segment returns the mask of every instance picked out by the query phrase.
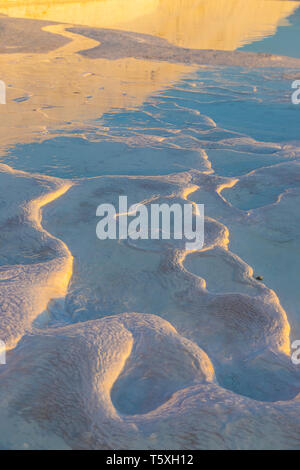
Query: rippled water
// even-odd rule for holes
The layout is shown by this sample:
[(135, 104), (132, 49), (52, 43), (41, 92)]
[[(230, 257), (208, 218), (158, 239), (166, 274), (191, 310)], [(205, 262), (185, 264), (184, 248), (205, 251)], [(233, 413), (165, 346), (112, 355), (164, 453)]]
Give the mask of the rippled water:
[[(0, 337), (8, 343), (7, 365), (0, 367), (0, 420), (0, 448), (103, 448), (107, 449), (222, 448), (299, 448), (299, 366), (292, 364), (290, 342), (300, 337), (298, 273), (300, 269), (299, 246), (300, 161), (299, 108), (291, 103), (291, 83), (299, 77), (299, 66), (247, 68), (241, 63), (235, 66), (197, 65), (130, 57), (116, 58), (90, 58), (79, 53), (99, 44), (88, 35), (66, 31), (61, 22), (111, 28), (158, 36), (180, 47), (220, 49), (225, 51), (246, 50), (298, 56), (293, 43), (299, 31), (298, 2), (276, 1), (231, 2), (197, 1), (192, 15), (190, 1), (145, 1), (138, 11), (134, 1), (130, 2), (125, 22), (119, 0), (92, 2), (53, 2), (42, 6), (32, 1), (26, 10), (0, 1), (0, 11), (19, 18), (48, 19), (60, 23), (46, 26), (46, 32), (71, 40), (50, 51), (3, 53), (0, 57), (8, 98), (1, 127), (0, 162)], [(128, 204), (157, 202), (205, 204), (205, 242), (203, 250), (187, 253), (177, 241), (99, 241), (96, 236), (96, 207), (102, 203), (118, 204), (119, 195), (128, 195)], [(111, 8), (109, 20), (102, 15)], [(99, 15), (90, 15), (97, 7)]]

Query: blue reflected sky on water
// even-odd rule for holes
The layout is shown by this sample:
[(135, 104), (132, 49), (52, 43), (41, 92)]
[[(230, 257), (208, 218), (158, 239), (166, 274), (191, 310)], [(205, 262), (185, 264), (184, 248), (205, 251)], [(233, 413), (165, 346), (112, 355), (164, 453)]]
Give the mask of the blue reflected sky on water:
[(282, 25), (278, 27), (276, 34), (258, 41), (246, 45), (238, 50), (265, 53), (269, 53), (300, 58), (300, 7), (286, 20), (282, 21)]

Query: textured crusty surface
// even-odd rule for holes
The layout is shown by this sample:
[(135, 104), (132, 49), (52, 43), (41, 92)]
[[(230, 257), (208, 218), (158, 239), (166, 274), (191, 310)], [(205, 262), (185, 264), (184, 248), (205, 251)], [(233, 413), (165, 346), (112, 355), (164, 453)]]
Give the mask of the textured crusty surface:
[(62, 36), (50, 33), (41, 29), (44, 27), (53, 24), (52, 22), (26, 19), (12, 18), (0, 16), (0, 53), (45, 53), (60, 47), (69, 42), (69, 39)]
[(100, 42), (101, 44), (89, 50), (81, 51), (81, 54), (91, 58), (99, 58), (116, 59), (130, 57), (146, 60), (155, 60), (166, 61), (174, 63), (217, 65), (253, 67), (300, 67), (300, 59), (293, 58), (269, 54), (234, 51), (204, 50), (197, 50), (178, 47), (168, 42), (167, 40), (148, 35), (114, 30), (83, 27), (69, 28), (70, 31), (83, 35)]
[[(300, 61), (258, 54), (190, 50), (151, 36), (102, 29), (70, 28), (63, 24), (27, 23), (24, 54), (0, 54), (2, 78), (9, 86), (1, 134), (0, 196), (0, 338), (7, 342), (7, 364), (0, 367), (0, 448), (157, 449), (300, 449), (299, 403), (300, 369), (291, 362), (290, 339), (298, 334), (299, 212), (299, 148), (290, 101), (290, 82), (296, 75), (295, 69), (269, 70), (274, 65), (296, 66)], [(205, 243), (202, 250), (188, 252), (183, 240), (100, 240), (96, 238), (96, 207), (102, 203), (113, 203), (117, 209), (119, 196), (128, 196), (128, 203), (205, 204)], [(207, 66), (196, 70), (195, 63), (269, 66), (259, 70)], [(20, 38), (8, 39), (23, 22), (11, 21), (11, 31), (4, 39), (9, 49), (21, 47)], [(263, 127), (264, 141), (254, 137), (262, 115), (269, 116)], [(66, 45), (48, 53), (58, 36)], [(34, 41), (46, 50), (34, 50)], [(256, 281), (256, 274), (263, 274), (263, 282)], [(240, 131), (246, 120), (247, 134)], [(279, 143), (283, 132), (286, 142)]]

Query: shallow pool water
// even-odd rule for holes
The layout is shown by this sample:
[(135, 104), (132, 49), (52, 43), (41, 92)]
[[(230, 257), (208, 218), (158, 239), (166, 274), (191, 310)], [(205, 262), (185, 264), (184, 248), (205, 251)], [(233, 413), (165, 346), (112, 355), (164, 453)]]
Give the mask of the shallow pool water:
[(300, 19), (300, 9), (298, 5), (296, 11), (279, 25), (277, 29), (276, 34), (268, 35), (266, 37), (244, 46), (239, 50), (268, 53), (294, 57), (300, 57), (299, 39)]

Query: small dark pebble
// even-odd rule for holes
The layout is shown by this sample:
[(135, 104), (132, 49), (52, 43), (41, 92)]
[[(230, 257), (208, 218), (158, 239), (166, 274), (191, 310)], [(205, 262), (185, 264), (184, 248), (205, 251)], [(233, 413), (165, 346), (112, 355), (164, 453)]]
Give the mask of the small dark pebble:
[(261, 276), (256, 276), (256, 280), (262, 281), (263, 279), (263, 277)]

